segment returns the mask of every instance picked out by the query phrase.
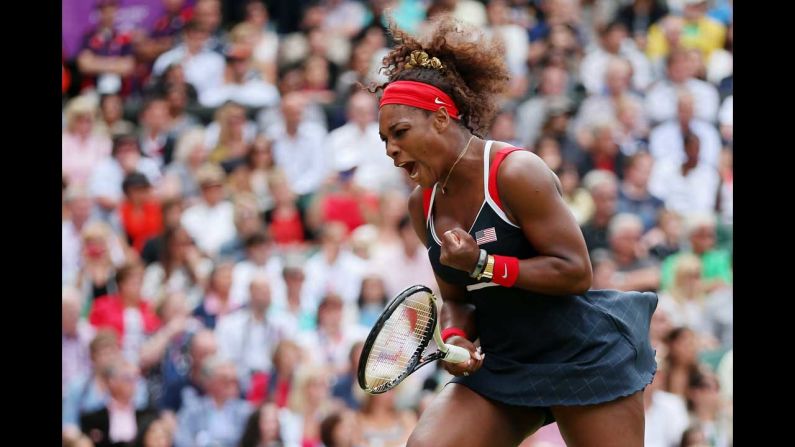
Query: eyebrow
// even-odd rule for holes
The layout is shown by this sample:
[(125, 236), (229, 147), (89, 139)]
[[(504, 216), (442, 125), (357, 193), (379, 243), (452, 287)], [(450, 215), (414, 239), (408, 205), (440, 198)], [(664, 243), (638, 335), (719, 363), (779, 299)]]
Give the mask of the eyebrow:
[[(389, 126), (388, 128), (388, 132), (391, 133), (396, 126), (403, 123), (406, 123), (407, 121), (402, 120), (397, 122), (396, 122)], [(386, 141), (386, 140), (383, 134), (379, 131), (379, 137), (380, 137), (382, 141)]]

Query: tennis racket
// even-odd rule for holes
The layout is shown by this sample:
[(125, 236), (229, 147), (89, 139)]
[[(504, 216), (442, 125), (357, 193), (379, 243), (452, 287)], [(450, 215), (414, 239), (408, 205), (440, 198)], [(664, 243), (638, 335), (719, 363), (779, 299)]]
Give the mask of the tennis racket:
[[(436, 298), (429, 288), (421, 285), (415, 285), (404, 290), (391, 301), (371, 330), (365, 342), (358, 366), (358, 383), (361, 388), (371, 394), (381, 394), (393, 388), (418, 369), (434, 360), (441, 360), (453, 363), (461, 363), (470, 359), (469, 351), (461, 347), (445, 344), (442, 340), (437, 317)], [(438, 350), (422, 357), (432, 338)]]

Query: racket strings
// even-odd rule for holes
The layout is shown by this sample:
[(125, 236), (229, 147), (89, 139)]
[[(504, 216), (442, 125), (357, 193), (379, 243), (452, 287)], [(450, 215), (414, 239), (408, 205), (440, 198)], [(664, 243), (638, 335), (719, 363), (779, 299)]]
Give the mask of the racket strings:
[(430, 336), (432, 327), (434, 323), (431, 306), (432, 302), (427, 294), (419, 293), (406, 298), (387, 321), (375, 341), (368, 357), (365, 370), (366, 378), (369, 387), (375, 390), (385, 387), (409, 373), (411, 364), (424, 348)]

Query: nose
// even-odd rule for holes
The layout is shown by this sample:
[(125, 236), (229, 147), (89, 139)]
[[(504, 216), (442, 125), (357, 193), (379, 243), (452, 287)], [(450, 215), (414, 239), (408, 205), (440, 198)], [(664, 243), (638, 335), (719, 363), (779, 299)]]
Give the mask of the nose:
[(393, 159), (393, 160), (396, 159), (400, 151), (400, 149), (394, 143), (388, 142), (386, 144), (386, 153), (389, 157)]

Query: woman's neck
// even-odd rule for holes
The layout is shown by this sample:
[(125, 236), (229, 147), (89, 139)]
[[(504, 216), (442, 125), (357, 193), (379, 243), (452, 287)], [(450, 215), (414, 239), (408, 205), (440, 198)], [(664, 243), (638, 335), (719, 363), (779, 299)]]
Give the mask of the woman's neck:
[(138, 296), (136, 295), (129, 295), (121, 294), (120, 296), (123, 303), (125, 307), (137, 307), (138, 303)]
[[(483, 164), (484, 150), (485, 145), (481, 144), (481, 140), (476, 137), (469, 139), (474, 136), (467, 131), (466, 133), (460, 132), (458, 136), (452, 138), (448, 145), (457, 148), (455, 151), (450, 153), (446, 163), (447, 167), (442, 170), (442, 177), (438, 179), (439, 187), (444, 189), (441, 192), (445, 193), (465, 191), (472, 187), (475, 184), (479, 185), (483, 182), (478, 182), (483, 173), (478, 168)], [(461, 156), (460, 160), (457, 159)]]

